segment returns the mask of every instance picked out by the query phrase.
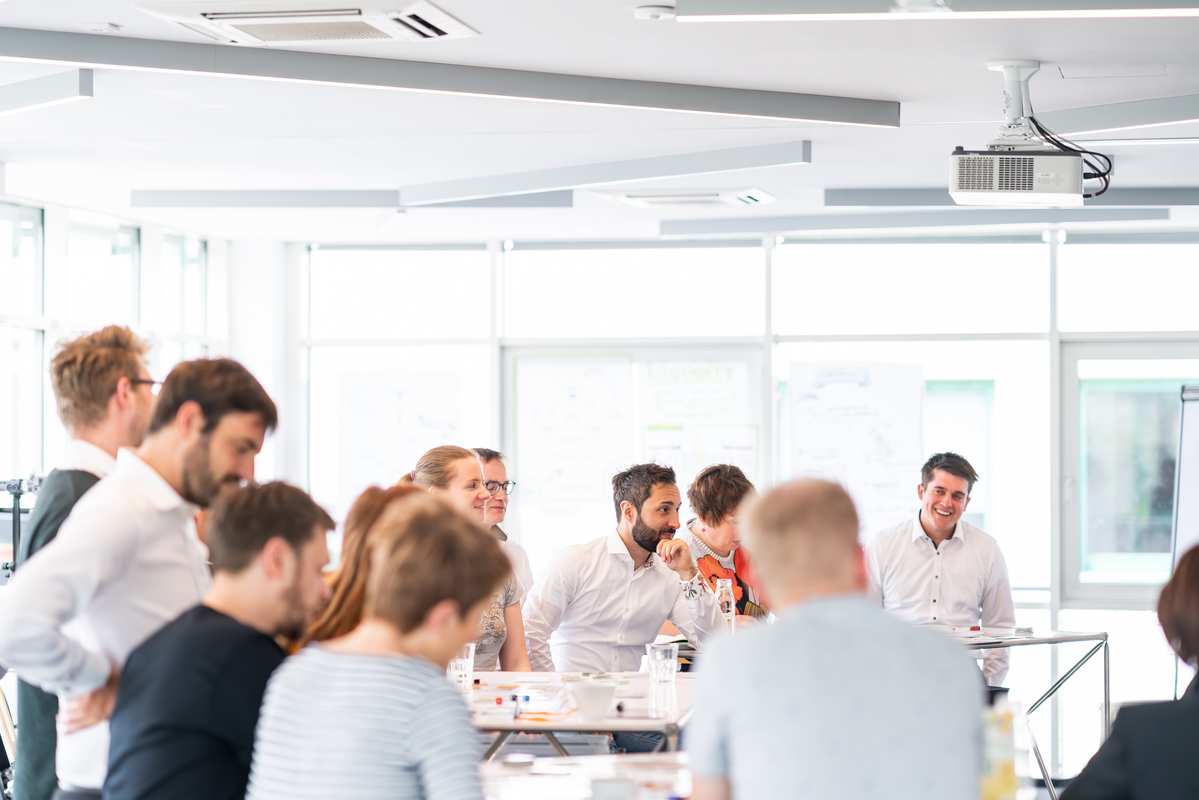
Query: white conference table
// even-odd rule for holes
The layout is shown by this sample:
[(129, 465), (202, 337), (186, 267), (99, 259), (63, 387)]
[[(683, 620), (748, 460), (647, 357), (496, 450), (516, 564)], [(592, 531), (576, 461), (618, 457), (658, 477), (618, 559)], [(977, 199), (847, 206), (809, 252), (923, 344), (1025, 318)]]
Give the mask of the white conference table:
[[(620, 784), (613, 795), (635, 797), (639, 800), (664, 800), (690, 797), (692, 790), (692, 781), (686, 754), (677, 752), (639, 755), (589, 756), (576, 758), (548, 758), (511, 762), (503, 760), (483, 765), (484, 794), (487, 800), (590, 800), (593, 796), (593, 781), (612, 781)], [(1018, 800), (1034, 800), (1037, 794), (1035, 789), (1026, 787), (1019, 790)]]
[[(984, 629), (975, 634), (968, 634), (958, 637), (968, 649), (977, 651), (1040, 645), (1053, 646), (1062, 644), (1095, 642), (1084, 654), (1034, 702), (1029, 707), (1025, 714), (1029, 717), (1050, 698), (1097, 653), (1103, 651), (1103, 732), (1104, 740), (1110, 733), (1110, 658), (1108, 636), (1107, 632), (1085, 633), (1055, 632), (1022, 633)], [(1054, 800), (1058, 797), (1051, 776), (1030, 727), (1028, 732), (1034, 755), (1050, 796)]]
[[(475, 726), (481, 731), (499, 734), (487, 751), (484, 759), (490, 761), (514, 733), (541, 734), (560, 756), (569, 756), (554, 734), (564, 732), (608, 734), (623, 732), (656, 733), (663, 735), (665, 751), (678, 750), (679, 731), (691, 715), (694, 678), (684, 673), (677, 675), (673, 689), (657, 691), (661, 712), (651, 716), (649, 674), (625, 672), (602, 674), (618, 683), (615, 695), (606, 715), (587, 716), (575, 709), (569, 695), (568, 684), (583, 678), (581, 673), (517, 672), (477, 672), (474, 677), (480, 682), (473, 689), (470, 705)], [(531, 698), (516, 713), (510, 699), (512, 695)]]
[(620, 781), (633, 790), (620, 794), (636, 797), (640, 800), (665, 800), (672, 797), (690, 797), (692, 789), (686, 753), (667, 753), (630, 755), (588, 756), (573, 758), (546, 758), (511, 762), (503, 759), (483, 765), (484, 796), (488, 800), (590, 800), (593, 796), (593, 781)]

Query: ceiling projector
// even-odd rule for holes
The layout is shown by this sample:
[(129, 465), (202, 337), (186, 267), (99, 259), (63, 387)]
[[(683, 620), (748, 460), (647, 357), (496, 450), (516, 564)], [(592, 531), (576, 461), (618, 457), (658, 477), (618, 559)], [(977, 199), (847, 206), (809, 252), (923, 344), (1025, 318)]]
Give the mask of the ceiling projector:
[(1046, 149), (1025, 151), (998, 151), (993, 149), (970, 151), (957, 147), (951, 156), (951, 179), (949, 193), (957, 205), (977, 206), (1081, 207), (1084, 203), (1082, 155)]
[[(997, 137), (983, 150), (967, 150), (959, 145), (951, 155), (949, 193), (955, 204), (968, 206), (1062, 208), (1083, 206), (1086, 198), (1098, 196), (1108, 189), (1112, 164), (1111, 157), (1083, 149), (1054, 134), (1038, 122), (1033, 113), (1027, 83), (1039, 68), (1039, 61), (1005, 61), (988, 64), (988, 69), (1004, 73), (1004, 100), (1006, 121)], [(1095, 192), (1087, 192), (1087, 180), (1100, 182)]]

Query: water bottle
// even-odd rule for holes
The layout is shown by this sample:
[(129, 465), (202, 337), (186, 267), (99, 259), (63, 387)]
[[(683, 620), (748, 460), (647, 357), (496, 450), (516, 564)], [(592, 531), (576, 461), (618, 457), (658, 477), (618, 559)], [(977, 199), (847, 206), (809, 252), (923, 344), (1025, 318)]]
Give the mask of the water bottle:
[(721, 615), (729, 633), (735, 632), (736, 617), (737, 609), (732, 579), (716, 579), (716, 601)]

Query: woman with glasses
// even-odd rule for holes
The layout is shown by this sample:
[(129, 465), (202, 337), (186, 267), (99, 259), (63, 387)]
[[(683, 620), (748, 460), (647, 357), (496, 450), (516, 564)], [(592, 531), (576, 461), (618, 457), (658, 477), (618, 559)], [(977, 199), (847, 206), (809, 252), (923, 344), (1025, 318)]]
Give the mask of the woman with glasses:
[[(415, 467), (401, 482), (413, 484), (441, 497), (485, 526), (490, 527), (491, 506), (501, 501), (506, 508), (508, 486), (494, 486), (490, 490), (484, 475), (482, 459), (472, 451), (457, 446), (441, 446), (426, 452), (418, 461)], [(522, 599), (519, 580), (511, 573), (483, 613), (475, 653), (475, 671), (531, 671), (525, 640), (524, 627), (520, 604)]]
[(491, 492), (491, 501), (487, 506), (485, 524), (491, 527), (512, 562), (514, 572), (520, 584), (521, 602), (533, 587), (533, 579), (529, 559), (525, 549), (518, 543), (510, 538), (500, 526), (505, 520), (508, 505), (511, 495), (515, 489), (515, 482), (509, 480), (502, 454), (496, 450), (485, 448), (474, 448), (474, 451), (482, 461), (486, 488)]

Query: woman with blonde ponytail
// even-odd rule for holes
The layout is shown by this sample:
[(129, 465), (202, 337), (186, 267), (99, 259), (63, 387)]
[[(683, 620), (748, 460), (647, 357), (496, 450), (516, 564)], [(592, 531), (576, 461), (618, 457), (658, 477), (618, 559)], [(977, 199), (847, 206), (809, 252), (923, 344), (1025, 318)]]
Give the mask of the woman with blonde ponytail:
[[(434, 448), (421, 456), (413, 470), (401, 479), (401, 484), (418, 486), (441, 497), (485, 527), (487, 505), (491, 500), (491, 493), (486, 489), (481, 459), (473, 451), (460, 447), (447, 445)], [(520, 607), (520, 588), (509, 566), (509, 576), (483, 615), (476, 645), (475, 669), (479, 671), (532, 671), (525, 644), (524, 627)]]

